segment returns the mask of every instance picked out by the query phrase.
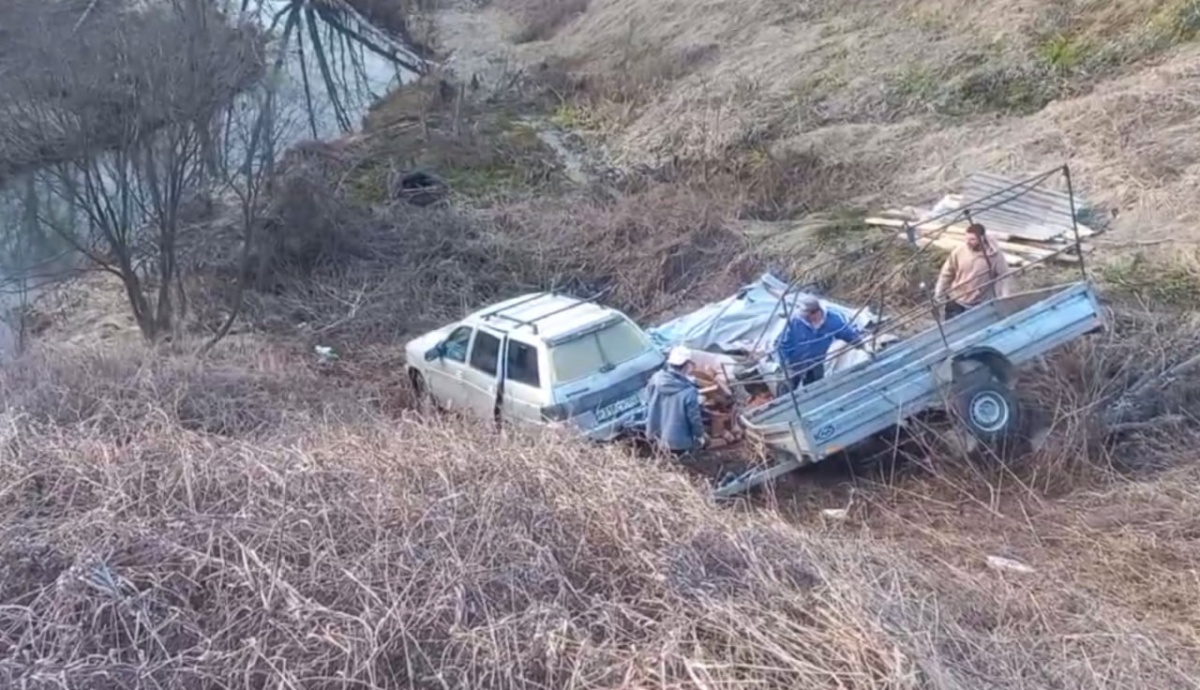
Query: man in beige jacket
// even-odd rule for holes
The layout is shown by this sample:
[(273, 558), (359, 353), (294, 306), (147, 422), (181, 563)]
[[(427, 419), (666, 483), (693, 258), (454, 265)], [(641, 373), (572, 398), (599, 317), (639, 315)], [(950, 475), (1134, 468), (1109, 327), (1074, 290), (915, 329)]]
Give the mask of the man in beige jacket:
[(989, 299), (1007, 296), (1011, 290), (1009, 272), (1003, 255), (995, 250), (987, 241), (985, 227), (974, 222), (967, 229), (965, 243), (954, 250), (943, 264), (935, 289), (935, 298), (939, 301), (945, 300), (945, 318), (948, 320)]

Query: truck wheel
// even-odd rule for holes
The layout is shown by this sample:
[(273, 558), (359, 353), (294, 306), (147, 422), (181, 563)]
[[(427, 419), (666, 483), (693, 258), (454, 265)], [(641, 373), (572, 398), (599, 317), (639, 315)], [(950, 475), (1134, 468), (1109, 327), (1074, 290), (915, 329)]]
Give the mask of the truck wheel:
[(1001, 443), (1016, 436), (1021, 426), (1021, 410), (1018, 401), (1009, 389), (1000, 382), (992, 380), (978, 383), (965, 388), (956, 394), (954, 405), (956, 416), (969, 432), (982, 442), (989, 444)]

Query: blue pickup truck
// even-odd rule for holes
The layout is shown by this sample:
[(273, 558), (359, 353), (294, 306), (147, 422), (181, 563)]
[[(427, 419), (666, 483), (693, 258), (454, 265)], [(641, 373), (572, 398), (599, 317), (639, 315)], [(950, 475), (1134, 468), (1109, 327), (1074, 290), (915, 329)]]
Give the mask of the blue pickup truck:
[(949, 408), (955, 418), (980, 441), (995, 442), (1019, 431), (1019, 407), (1011, 389), (1015, 368), (1084, 335), (1103, 330), (1105, 324), (1094, 287), (1086, 280), (1065, 285), (1026, 292), (988, 301), (947, 322), (937, 324), (878, 353), (874, 359), (744, 413), (739, 420), (748, 440), (765, 449), (768, 462), (722, 482), (716, 490), (717, 497), (730, 497), (863, 442), (913, 416), (935, 407)]

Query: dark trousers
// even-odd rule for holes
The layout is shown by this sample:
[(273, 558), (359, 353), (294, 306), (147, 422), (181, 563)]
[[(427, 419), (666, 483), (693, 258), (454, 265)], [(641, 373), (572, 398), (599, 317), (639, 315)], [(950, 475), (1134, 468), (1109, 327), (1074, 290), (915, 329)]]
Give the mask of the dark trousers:
[(970, 307), (954, 301), (947, 301), (944, 306), (944, 319), (949, 320), (967, 311)]
[(802, 386), (806, 386), (823, 379), (824, 373), (824, 362), (819, 362), (792, 376), (790, 382), (792, 390), (797, 390)]
[(648, 439), (650, 442), (649, 450), (658, 457), (676, 462), (686, 466), (694, 465), (698, 458), (699, 447), (685, 450), (680, 450), (670, 449), (660, 442), (653, 439)]

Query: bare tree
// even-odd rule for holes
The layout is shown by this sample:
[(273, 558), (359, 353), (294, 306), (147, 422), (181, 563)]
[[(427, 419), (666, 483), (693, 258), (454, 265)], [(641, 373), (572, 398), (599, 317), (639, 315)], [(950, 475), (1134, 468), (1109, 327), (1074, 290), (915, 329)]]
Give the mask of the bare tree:
[[(81, 223), (66, 223), (51, 213), (39, 213), (39, 220), (86, 257), (91, 265), (120, 277), (138, 326), (146, 338), (155, 339), (171, 331), (183, 300), (177, 251), (181, 233), (194, 224), (187, 214), (189, 203), (210, 193), (210, 144), (214, 125), (229, 102), (262, 75), (261, 41), (248, 30), (233, 26), (205, 0), (173, 0), (164, 7), (146, 10), (134, 22), (125, 17), (105, 30), (80, 36), (63, 62), (26, 73), (10, 111), (33, 140), (56, 141), (69, 134), (73, 149), (54, 158), (36, 175), (64, 203), (80, 211)], [(80, 51), (92, 56), (92, 65), (81, 64)]]
[[(285, 114), (279, 107), (274, 87), (276, 79), (268, 78), (260, 90), (230, 107), (224, 122), (225, 144), (219, 168), (224, 187), (237, 202), (241, 235), (237, 277), (230, 312), (212, 337), (206, 342), (201, 351), (206, 353), (230, 332), (243, 310), (246, 288), (265, 199), (271, 191), (275, 173), (275, 161), (281, 138), (288, 129)], [(278, 59), (272, 77), (277, 72), (280, 63)]]
[[(53, 232), (85, 259), (78, 264), (114, 274), (121, 280), (136, 322), (145, 336), (152, 340), (170, 332), (185, 317), (188, 305), (184, 279), (189, 263), (180, 260), (181, 248), (195, 248), (197, 223), (188, 209), (203, 198), (235, 199), (240, 216), (241, 269), (232, 308), (206, 349), (226, 335), (240, 315), (264, 193), (268, 193), (281, 131), (277, 86), (290, 45), (309, 42), (340, 128), (351, 128), (350, 112), (339, 89), (366, 83), (364, 55), (370, 53), (390, 59), (398, 69), (421, 70), (424, 52), (413, 44), (405, 23), (381, 32), (362, 20), (360, 3), (314, 3), (292, 0), (282, 6), (262, 0), (173, 0), (147, 5), (115, 0), (0, 1), (0, 114), (0, 184), (32, 172), (39, 189), (51, 189), (57, 202), (34, 205), (36, 224)], [(313, 134), (318, 133), (304, 57), (298, 60)], [(276, 38), (270, 66), (265, 56), (268, 34)], [(64, 205), (71, 214), (55, 212)]]

